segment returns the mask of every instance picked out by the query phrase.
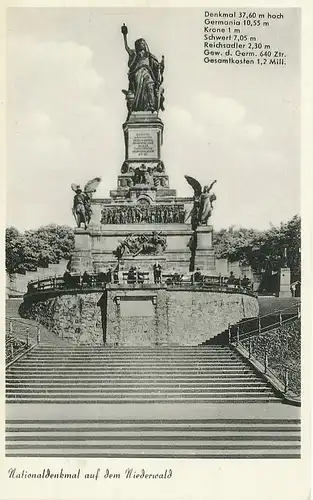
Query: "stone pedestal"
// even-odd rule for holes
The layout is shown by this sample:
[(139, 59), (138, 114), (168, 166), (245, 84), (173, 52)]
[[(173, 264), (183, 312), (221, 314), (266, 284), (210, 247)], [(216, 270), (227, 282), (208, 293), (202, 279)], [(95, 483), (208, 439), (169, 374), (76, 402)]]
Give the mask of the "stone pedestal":
[(135, 257), (128, 255), (123, 260), (123, 269), (126, 271), (131, 265), (135, 265), (144, 271), (150, 271), (155, 261), (160, 261), (163, 269), (170, 272), (176, 270), (183, 272), (188, 272), (189, 268), (190, 252), (188, 245), (192, 232), (189, 224), (160, 224), (138, 223), (136, 224), (117, 224), (97, 225), (89, 226), (87, 230), (79, 229), (75, 231), (75, 248), (72, 260), (71, 271), (76, 272), (92, 271), (95, 272), (106, 271), (109, 266), (114, 268), (117, 264), (117, 260), (113, 253), (119, 244), (129, 236), (150, 235), (154, 232), (160, 233), (160, 235), (166, 239), (166, 249), (161, 253), (157, 253), (154, 255), (146, 255), (140, 254)]
[(156, 114), (149, 112), (133, 112), (123, 126), (125, 142), (125, 160), (129, 162), (130, 164), (140, 162), (158, 162), (161, 157), (161, 148), (163, 140), (163, 124), (160, 118)]
[(213, 252), (212, 242), (213, 230), (212, 226), (199, 226), (196, 231), (197, 241), (197, 247), (195, 257), (195, 269), (200, 268), (200, 270), (208, 270), (215, 271), (214, 250)]
[(71, 266), (71, 272), (79, 272), (83, 273), (85, 271), (89, 272), (93, 272), (93, 264), (92, 253), (91, 249), (92, 243), (89, 230), (80, 229), (76, 228), (74, 233), (75, 241), (75, 248), (72, 259)]
[(129, 189), (129, 195), (130, 199), (132, 202), (141, 203), (145, 203), (150, 204), (151, 202), (155, 202), (156, 198), (156, 187), (152, 186), (148, 186), (142, 185), (139, 184), (134, 186)]
[(118, 176), (117, 183), (117, 190), (110, 190), (110, 196), (113, 202), (119, 202), (130, 198), (132, 202), (136, 202), (141, 191), (146, 191), (152, 202), (155, 202), (157, 198), (161, 201), (166, 197), (172, 199), (176, 197), (176, 190), (170, 189), (169, 184), (169, 179), (164, 164), (161, 159), (161, 148), (163, 141), (163, 123), (156, 113), (136, 111), (131, 113), (127, 120), (123, 125), (124, 138), (125, 144), (125, 158), (121, 168), (121, 172)]
[(291, 273), (290, 268), (286, 267), (280, 269), (280, 282), (279, 297), (291, 297), (292, 295), (290, 288), (291, 280)]
[(213, 227), (211, 226), (199, 226), (196, 231), (197, 233), (197, 249), (203, 251), (210, 249), (212, 249), (212, 237)]

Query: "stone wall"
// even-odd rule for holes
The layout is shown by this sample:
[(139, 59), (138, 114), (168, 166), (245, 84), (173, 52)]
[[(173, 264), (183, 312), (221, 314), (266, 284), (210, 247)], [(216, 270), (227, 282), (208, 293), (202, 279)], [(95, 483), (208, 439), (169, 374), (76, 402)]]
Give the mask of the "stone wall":
[(229, 323), (233, 324), (244, 318), (256, 316), (258, 313), (258, 304), (257, 299), (246, 295), (222, 293), (198, 292), (195, 293), (177, 292), (167, 296), (168, 306), (169, 330), (171, 341), (175, 343), (181, 343), (185, 345), (193, 345), (201, 343), (211, 338), (227, 329)]
[(136, 290), (109, 290), (107, 306), (108, 319), (107, 326), (107, 340), (109, 344), (116, 343), (124, 345), (154, 345), (158, 344), (175, 345), (197, 345), (210, 339), (227, 329), (229, 323), (233, 324), (244, 318), (258, 316), (259, 308), (257, 298), (242, 294), (210, 292), (206, 291), (176, 290), (161, 289), (151, 290), (145, 298), (153, 302), (154, 313), (153, 317), (147, 315), (143, 305), (141, 315), (137, 312), (135, 316), (124, 317), (121, 313), (121, 305), (124, 300), (133, 300), (135, 310), (137, 297), (138, 303), (142, 304), (142, 291)]
[(145, 288), (126, 286), (122, 287), (111, 285), (105, 293), (90, 293), (56, 296), (39, 301), (25, 302), (23, 306), (23, 315), (38, 321), (59, 336), (72, 339), (74, 343), (102, 344), (105, 336), (107, 344), (130, 345), (197, 345), (210, 339), (227, 329), (229, 323), (233, 324), (244, 318), (257, 316), (259, 311), (257, 298), (242, 294), (187, 290), (171, 290), (164, 287), (152, 286)]
[(38, 301), (24, 301), (20, 309), (20, 314), (24, 317), (36, 320), (43, 325), (50, 331), (62, 338), (66, 338), (71, 339), (74, 343), (103, 344), (103, 333), (101, 311), (100, 307), (97, 305), (103, 294), (99, 293), (64, 295), (53, 297)]

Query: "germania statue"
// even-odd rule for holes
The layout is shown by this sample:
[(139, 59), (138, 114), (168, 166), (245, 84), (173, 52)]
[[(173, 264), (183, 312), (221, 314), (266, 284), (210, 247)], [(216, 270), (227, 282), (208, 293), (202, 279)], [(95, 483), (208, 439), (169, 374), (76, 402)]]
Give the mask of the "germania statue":
[(161, 62), (151, 53), (145, 40), (141, 38), (136, 41), (134, 50), (129, 47), (127, 41), (127, 37), (128, 31), (127, 27), (124, 23), (121, 29), (123, 35), (125, 48), (129, 56), (128, 66), (129, 70), (128, 74), (129, 84), (128, 90), (122, 90), (126, 97), (129, 114), (133, 111), (146, 111), (157, 112), (164, 109), (164, 92), (162, 87), (164, 67), (164, 55), (161, 59)]

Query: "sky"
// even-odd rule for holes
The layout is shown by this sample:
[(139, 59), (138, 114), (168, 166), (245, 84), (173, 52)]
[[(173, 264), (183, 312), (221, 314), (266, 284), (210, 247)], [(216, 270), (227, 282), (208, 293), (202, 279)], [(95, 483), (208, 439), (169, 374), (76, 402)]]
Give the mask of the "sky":
[(7, 224), (23, 230), (51, 223), (75, 225), (71, 211), (73, 194), (70, 183), (83, 184), (97, 175), (103, 179), (95, 197), (108, 197), (110, 189), (115, 189), (120, 168), (124, 159), (124, 143), (122, 125), (126, 118), (125, 98), (121, 90), (127, 88), (127, 55), (124, 48), (120, 27), (125, 21), (129, 30), (129, 46), (138, 38), (145, 38), (152, 53), (158, 58), (165, 56), (164, 88), (166, 110), (160, 115), (164, 123), (164, 140), (162, 155), (170, 181), (170, 187), (175, 188), (179, 196), (191, 196), (192, 192), (183, 175), (192, 175), (204, 185), (217, 178), (214, 188), (217, 198), (211, 222), (216, 229), (233, 225), (263, 229), (289, 219), (300, 211), (300, 25), (298, 10), (283, 9), (284, 19), (276, 22), (269, 28), (259, 28), (254, 31), (261, 40), (287, 53), (287, 66), (217, 65), (205, 64), (203, 60), (203, 29), (204, 9), (54, 8), (11, 8), (7, 11)]

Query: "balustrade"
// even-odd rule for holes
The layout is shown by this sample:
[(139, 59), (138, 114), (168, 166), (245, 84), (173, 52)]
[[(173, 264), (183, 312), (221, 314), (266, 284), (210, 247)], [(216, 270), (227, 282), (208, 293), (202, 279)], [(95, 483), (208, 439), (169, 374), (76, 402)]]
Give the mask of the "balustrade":
[(284, 376), (284, 392), (287, 393), (289, 389), (289, 371), (287, 367), (285, 367)]
[(250, 360), (252, 356), (252, 340), (253, 339), (249, 338), (248, 343), (248, 356)]
[[(105, 288), (106, 284), (112, 283), (117, 284), (141, 284), (154, 283), (153, 271), (142, 271), (138, 268), (131, 272), (130, 269), (120, 271), (112, 270), (105, 272), (94, 273), (74, 274), (66, 273), (62, 276), (55, 276), (41, 280), (33, 281), (28, 284), (28, 295), (35, 293), (40, 292), (93, 289)], [(236, 293), (246, 293), (250, 295), (254, 295), (250, 288), (239, 286), (239, 284), (228, 284), (228, 277), (220, 276), (201, 275), (196, 277), (192, 274), (184, 274), (176, 272), (164, 272), (156, 281), (169, 286), (181, 286), (200, 287), (212, 291)]]
[[(295, 394), (300, 393), (300, 338), (299, 341), (299, 353), (297, 350), (291, 355), (289, 355), (289, 335), (295, 335), (298, 327), (295, 322), (299, 316), (299, 310), (295, 311), (294, 306), (278, 311), (275, 316), (271, 314), (260, 316), (254, 320), (247, 320), (234, 326), (228, 325), (228, 335), (229, 343), (234, 345), (238, 349), (246, 353), (245, 356), (251, 361), (256, 360), (262, 368), (264, 374), (275, 377), (280, 382), (284, 392), (292, 391)], [(283, 316), (292, 310), (292, 312), (285, 320)], [(299, 366), (293, 356), (299, 357)], [(246, 325), (250, 325), (253, 329), (248, 330)], [(269, 317), (273, 320), (271, 324), (268, 320)], [(265, 325), (262, 328), (262, 319)], [(289, 365), (296, 365), (293, 367)]]
[(15, 360), (23, 355), (26, 351), (40, 342), (40, 326), (28, 326), (27, 322), (19, 318), (8, 318), (6, 321), (6, 363), (11, 364)]
[(267, 346), (265, 343), (264, 350), (264, 373), (266, 374), (268, 370), (268, 357)]

